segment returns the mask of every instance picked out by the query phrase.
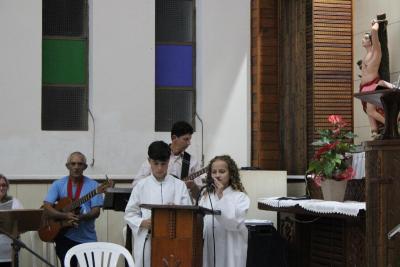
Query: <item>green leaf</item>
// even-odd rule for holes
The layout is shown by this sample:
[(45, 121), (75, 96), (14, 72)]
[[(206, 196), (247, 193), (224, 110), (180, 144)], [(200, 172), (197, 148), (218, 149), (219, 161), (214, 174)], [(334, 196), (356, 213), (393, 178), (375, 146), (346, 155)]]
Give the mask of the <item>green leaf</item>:
[(323, 171), (326, 177), (332, 177), (332, 174), (336, 164), (335, 163), (330, 161), (331, 162), (327, 162), (324, 166), (324, 167)]
[(318, 161), (314, 160), (310, 162), (309, 165), (307, 172), (317, 172), (321, 170), (322, 168), (321, 169), (321, 165), (320, 161)]

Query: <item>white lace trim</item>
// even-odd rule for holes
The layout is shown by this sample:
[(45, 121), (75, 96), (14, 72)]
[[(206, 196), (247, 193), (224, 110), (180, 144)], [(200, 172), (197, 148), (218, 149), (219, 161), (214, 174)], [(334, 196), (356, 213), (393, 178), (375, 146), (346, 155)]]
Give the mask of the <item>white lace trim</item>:
[(303, 200), (279, 200), (279, 197), (272, 197), (268, 198), (259, 198), (257, 202), (277, 208), (282, 207), (293, 207), (297, 205), (306, 210), (318, 213), (325, 214), (329, 214), (334, 213), (352, 216), (356, 217), (361, 210), (366, 210), (366, 203), (364, 202), (347, 201), (345, 202), (327, 201), (315, 199)]

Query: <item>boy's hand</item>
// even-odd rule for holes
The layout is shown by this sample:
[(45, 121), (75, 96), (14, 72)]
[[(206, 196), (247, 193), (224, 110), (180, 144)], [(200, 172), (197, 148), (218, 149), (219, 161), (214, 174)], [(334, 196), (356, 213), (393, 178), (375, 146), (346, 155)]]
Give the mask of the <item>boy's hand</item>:
[(140, 225), (140, 227), (147, 229), (151, 229), (151, 219), (146, 219), (142, 221)]

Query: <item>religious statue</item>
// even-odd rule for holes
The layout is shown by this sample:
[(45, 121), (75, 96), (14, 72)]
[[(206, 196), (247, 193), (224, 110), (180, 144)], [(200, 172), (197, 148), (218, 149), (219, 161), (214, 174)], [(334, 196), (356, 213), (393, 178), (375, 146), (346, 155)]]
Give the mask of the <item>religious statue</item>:
[[(378, 86), (391, 89), (395, 88), (395, 86), (389, 82), (390, 78), (389, 63), (389, 59), (387, 45), (387, 39), (386, 28), (387, 22), (385, 14), (376, 16), (378, 18), (371, 21), (371, 32), (365, 33), (362, 41), (362, 45), (365, 49), (366, 53), (361, 62), (361, 75), (360, 92), (367, 92), (376, 90)], [(370, 103), (362, 102), (363, 110), (367, 113), (373, 139), (377, 139), (380, 138), (380, 133), (379, 129), (385, 124), (384, 111)]]

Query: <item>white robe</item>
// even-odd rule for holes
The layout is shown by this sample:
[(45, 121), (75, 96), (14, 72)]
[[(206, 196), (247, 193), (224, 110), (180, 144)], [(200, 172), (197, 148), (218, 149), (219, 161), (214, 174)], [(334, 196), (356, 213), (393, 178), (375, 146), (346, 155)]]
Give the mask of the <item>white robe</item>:
[[(164, 204), (187, 205), (191, 205), (191, 202), (187, 188), (184, 182), (170, 175), (166, 176), (163, 182), (158, 182), (154, 176), (150, 174), (147, 178), (141, 179), (133, 189), (126, 207), (124, 219), (127, 224), (131, 227), (134, 239), (134, 250), (133, 254), (135, 261), (135, 267), (143, 267), (143, 249), (145, 244), (145, 254), (144, 263), (145, 267), (151, 266), (150, 263), (150, 257), (151, 239), (148, 229), (139, 227), (142, 221), (151, 217), (151, 210), (140, 208), (139, 205), (144, 204)], [(147, 235), (148, 237), (146, 242)]]
[[(238, 191), (234, 191), (229, 185), (223, 192), (223, 196), (220, 200), (216, 194), (210, 194), (213, 210), (221, 210), (221, 215), (214, 215), (214, 229), (216, 261), (215, 267), (246, 267), (248, 236), (248, 231), (245, 225), (245, 217), (250, 205), (250, 199), (245, 193)], [(203, 259), (203, 267), (214, 267), (213, 230), (213, 215), (206, 215), (204, 218), (204, 229), (203, 234), (204, 238)], [(202, 206), (211, 209), (209, 195), (207, 194), (202, 197), (200, 204)]]

